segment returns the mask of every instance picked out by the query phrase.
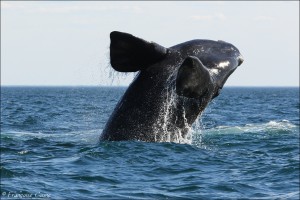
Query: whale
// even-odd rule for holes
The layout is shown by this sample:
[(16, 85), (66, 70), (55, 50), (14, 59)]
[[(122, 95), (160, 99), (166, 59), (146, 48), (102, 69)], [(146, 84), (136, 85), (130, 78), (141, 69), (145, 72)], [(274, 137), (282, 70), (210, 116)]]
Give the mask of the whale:
[(116, 31), (110, 32), (110, 63), (112, 68), (117, 71), (127, 73), (135, 72), (136, 74), (133, 80), (117, 104), (106, 124), (100, 136), (100, 141), (127, 141), (129, 140), (151, 142), (181, 142), (190, 138), (192, 126), (210, 102), (219, 95), (225, 83), (231, 74), (243, 63), (244, 59), (238, 49), (233, 45), (227, 42), (221, 40), (195, 39), (167, 48), (156, 43), (145, 40), (127, 33)]

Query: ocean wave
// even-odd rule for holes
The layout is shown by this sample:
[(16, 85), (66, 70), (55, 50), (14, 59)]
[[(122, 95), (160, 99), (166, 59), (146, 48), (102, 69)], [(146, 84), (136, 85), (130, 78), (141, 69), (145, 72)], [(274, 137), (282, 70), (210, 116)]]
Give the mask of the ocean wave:
[(260, 124), (246, 124), (242, 126), (220, 126), (210, 129), (205, 129), (201, 131), (201, 134), (232, 134), (253, 133), (299, 133), (299, 128), (298, 126), (291, 123), (290, 121), (286, 120), (282, 120), (280, 121), (270, 121), (266, 123)]
[(11, 131), (1, 132), (1, 140), (8, 141), (29, 141), (42, 140), (46, 142), (61, 142), (61, 143), (65, 142), (84, 143), (93, 144), (97, 144), (99, 136), (102, 131), (102, 129), (94, 129), (92, 130), (77, 131), (73, 131), (66, 133), (47, 133), (37, 132), (15, 131)]
[(35, 125), (39, 123), (39, 119), (35, 116), (30, 116), (26, 117), (26, 118), (22, 123), (23, 126), (30, 126)]
[(254, 199), (261, 200), (277, 199), (295, 199), (299, 198), (299, 191), (294, 191), (296, 192), (291, 192), (284, 194), (277, 195), (277, 194), (272, 195), (265, 197), (257, 197)]
[[(192, 138), (191, 140), (184, 141), (180, 141), (180, 143), (185, 144), (192, 144), (196, 140), (201, 140), (201, 137), (207, 135), (215, 135), (244, 134), (250, 133), (253, 134), (284, 134), (295, 133), (299, 134), (299, 126), (295, 125), (287, 120), (282, 120), (280, 121), (270, 121), (266, 123), (258, 124), (247, 124), (240, 126), (218, 126), (214, 128), (208, 129), (204, 129), (199, 125), (191, 130)], [(102, 132), (102, 129), (95, 129), (91, 130), (72, 131), (65, 133), (51, 133), (33, 132), (7, 131), (1, 133), (1, 138), (5, 141), (30, 141), (41, 140), (41, 139), (45, 142), (58, 142), (62, 143), (66, 142), (70, 142), (82, 144), (89, 144), (94, 145), (99, 142), (99, 137)]]

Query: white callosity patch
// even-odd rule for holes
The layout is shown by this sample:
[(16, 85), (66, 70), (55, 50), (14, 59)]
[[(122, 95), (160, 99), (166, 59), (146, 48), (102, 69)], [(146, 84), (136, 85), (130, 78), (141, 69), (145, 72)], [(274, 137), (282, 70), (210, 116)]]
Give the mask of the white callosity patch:
[(227, 61), (219, 63), (218, 68), (223, 68), (227, 67), (230, 63), (229, 61)]
[(213, 76), (218, 75), (220, 70), (216, 68), (211, 69), (209, 71), (211, 76)]
[(219, 74), (221, 70), (223, 70), (230, 65), (230, 62), (228, 61), (223, 61), (225, 62), (220, 62), (217, 66), (209, 70), (211, 75), (214, 76)]
[[(198, 49), (197, 49), (193, 50), (194, 55), (195, 54), (197, 54), (201, 51)], [(203, 51), (203, 50), (202, 49), (202, 51)]]

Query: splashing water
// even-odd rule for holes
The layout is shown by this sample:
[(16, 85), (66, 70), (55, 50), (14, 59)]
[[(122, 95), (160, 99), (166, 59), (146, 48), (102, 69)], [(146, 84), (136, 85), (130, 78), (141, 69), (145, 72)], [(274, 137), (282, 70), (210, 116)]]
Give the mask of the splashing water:
[[(156, 126), (155, 137), (155, 142), (170, 142), (186, 144), (192, 144), (192, 133), (190, 125), (187, 123), (186, 114), (185, 110), (183, 108), (182, 116), (184, 123), (184, 127), (180, 128), (176, 127), (174, 131), (174, 123), (172, 117), (175, 117), (175, 121), (179, 119), (176, 113), (177, 106), (179, 98), (185, 98), (183, 97), (178, 97), (175, 86), (176, 76), (178, 71), (178, 67), (174, 67), (176, 68), (170, 74), (165, 83), (164, 89), (161, 94), (165, 94), (165, 100), (162, 105), (159, 116), (155, 125)], [(181, 61), (177, 61), (178, 66)], [(169, 65), (166, 67), (172, 69)]]

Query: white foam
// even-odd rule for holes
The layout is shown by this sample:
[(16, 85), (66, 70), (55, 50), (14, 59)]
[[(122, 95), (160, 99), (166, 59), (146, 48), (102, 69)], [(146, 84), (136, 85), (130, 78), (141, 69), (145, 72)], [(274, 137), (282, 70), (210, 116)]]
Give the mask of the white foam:
[(202, 130), (203, 134), (240, 134), (248, 132), (255, 133), (273, 133), (283, 131), (289, 131), (293, 132), (296, 131), (297, 126), (293, 124), (287, 120), (283, 120), (281, 121), (269, 121), (268, 123), (258, 124), (247, 124), (243, 126), (220, 126), (210, 129)]
[(18, 152), (18, 154), (23, 155), (23, 154), (27, 154), (28, 152), (28, 150), (25, 150)]

